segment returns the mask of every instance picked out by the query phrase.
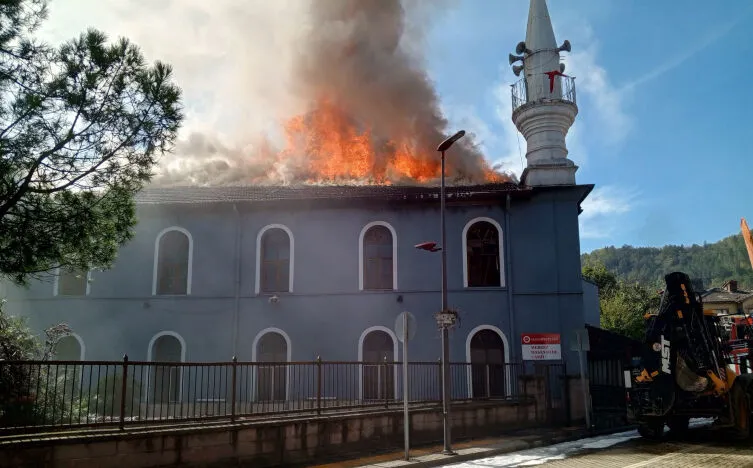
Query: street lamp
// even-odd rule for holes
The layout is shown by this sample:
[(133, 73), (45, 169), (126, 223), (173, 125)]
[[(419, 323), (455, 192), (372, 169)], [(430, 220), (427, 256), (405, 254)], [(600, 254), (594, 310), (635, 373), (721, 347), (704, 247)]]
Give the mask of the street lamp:
[(441, 249), (441, 310), (437, 317), (437, 321), (442, 330), (441, 338), (442, 356), (442, 396), (444, 439), (444, 453), (448, 455), (454, 454), (451, 447), (450, 391), (449, 341), (449, 333), (448, 328), (452, 325), (451, 314), (448, 314), (447, 295), (446, 250), (445, 196), (445, 152), (457, 141), (465, 135), (465, 131), (461, 130), (442, 142), (437, 148), (441, 155), (440, 215), (441, 233), (441, 248), (437, 248), (434, 243), (423, 243), (415, 247), (433, 252)]

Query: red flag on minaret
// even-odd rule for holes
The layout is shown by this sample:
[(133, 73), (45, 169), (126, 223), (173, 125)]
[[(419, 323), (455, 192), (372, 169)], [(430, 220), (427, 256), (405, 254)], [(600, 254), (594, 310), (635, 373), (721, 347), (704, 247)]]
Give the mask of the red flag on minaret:
[(568, 76), (564, 74), (558, 70), (553, 70), (555, 71), (545, 72), (545, 74), (549, 76), (550, 89), (550, 93), (553, 93), (554, 81), (555, 76), (561, 76), (566, 77)]

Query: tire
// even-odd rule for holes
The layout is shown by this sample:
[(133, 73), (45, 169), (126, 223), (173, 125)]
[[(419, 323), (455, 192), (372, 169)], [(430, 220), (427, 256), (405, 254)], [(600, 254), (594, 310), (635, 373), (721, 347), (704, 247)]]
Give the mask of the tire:
[(638, 427), (638, 431), (639, 435), (645, 439), (650, 440), (659, 440), (662, 438), (664, 431), (664, 425), (663, 421), (649, 421), (640, 423)]
[(730, 393), (730, 403), (733, 407), (733, 419), (735, 430), (735, 438), (739, 440), (748, 440), (751, 436), (751, 422), (753, 422), (751, 416), (751, 389), (745, 380), (741, 379), (734, 383)]
[(670, 433), (674, 435), (678, 435), (683, 434), (687, 432), (689, 427), (689, 417), (681, 416), (674, 416), (669, 418), (667, 422), (667, 426), (669, 427)]

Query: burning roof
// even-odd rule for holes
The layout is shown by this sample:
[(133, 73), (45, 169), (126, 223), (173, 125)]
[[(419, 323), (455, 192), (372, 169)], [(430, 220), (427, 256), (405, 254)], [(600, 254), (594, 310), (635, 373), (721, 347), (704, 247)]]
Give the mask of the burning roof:
[[(206, 204), (218, 203), (252, 202), (256, 203), (286, 201), (345, 201), (349, 203), (369, 201), (438, 201), (440, 192), (440, 187), (380, 185), (301, 185), (297, 186), (236, 186), (214, 187), (150, 187), (143, 190), (136, 196), (136, 203), (140, 205)], [(528, 193), (530, 189), (511, 183), (495, 183), (479, 185), (453, 186), (445, 188), (448, 201), (502, 198), (508, 194), (517, 194)]]
[[(435, 147), (454, 131), (443, 114), (437, 93), (427, 71), (422, 49), (426, 9), (436, 10), (436, 1), (432, 5), (398, 0), (311, 0), (307, 6), (300, 39), (285, 46), (297, 51), (291, 56), (290, 71), (276, 80), (298, 104), (295, 110), (273, 112), (268, 123), (275, 131), (234, 123), (240, 130), (223, 137), (195, 129), (178, 142), (174, 152), (163, 157), (153, 183), (160, 186), (334, 184), (407, 185), (433, 183), (440, 173), (440, 160)], [(507, 183), (515, 179), (485, 159), (471, 127), (467, 135), (449, 150), (446, 160), (448, 179), (465, 184)], [(247, 113), (264, 114), (268, 109), (239, 102), (227, 103), (230, 109), (247, 105)], [(259, 80), (264, 71), (255, 71), (247, 80)], [(267, 107), (278, 108), (272, 101)]]

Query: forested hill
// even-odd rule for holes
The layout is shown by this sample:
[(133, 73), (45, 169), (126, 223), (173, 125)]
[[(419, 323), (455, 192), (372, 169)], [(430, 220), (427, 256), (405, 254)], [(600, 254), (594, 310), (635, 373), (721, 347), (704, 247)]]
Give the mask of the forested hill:
[(660, 248), (623, 246), (619, 248), (609, 247), (595, 250), (588, 254), (582, 254), (583, 266), (599, 262), (621, 279), (632, 282), (636, 281), (648, 285), (662, 286), (664, 275), (673, 271), (681, 271), (687, 273), (693, 279), (702, 280), (705, 288), (721, 286), (724, 281), (736, 278), (741, 289), (753, 289), (753, 272), (742, 236), (738, 234), (723, 239), (715, 243), (689, 246), (665, 246)]

